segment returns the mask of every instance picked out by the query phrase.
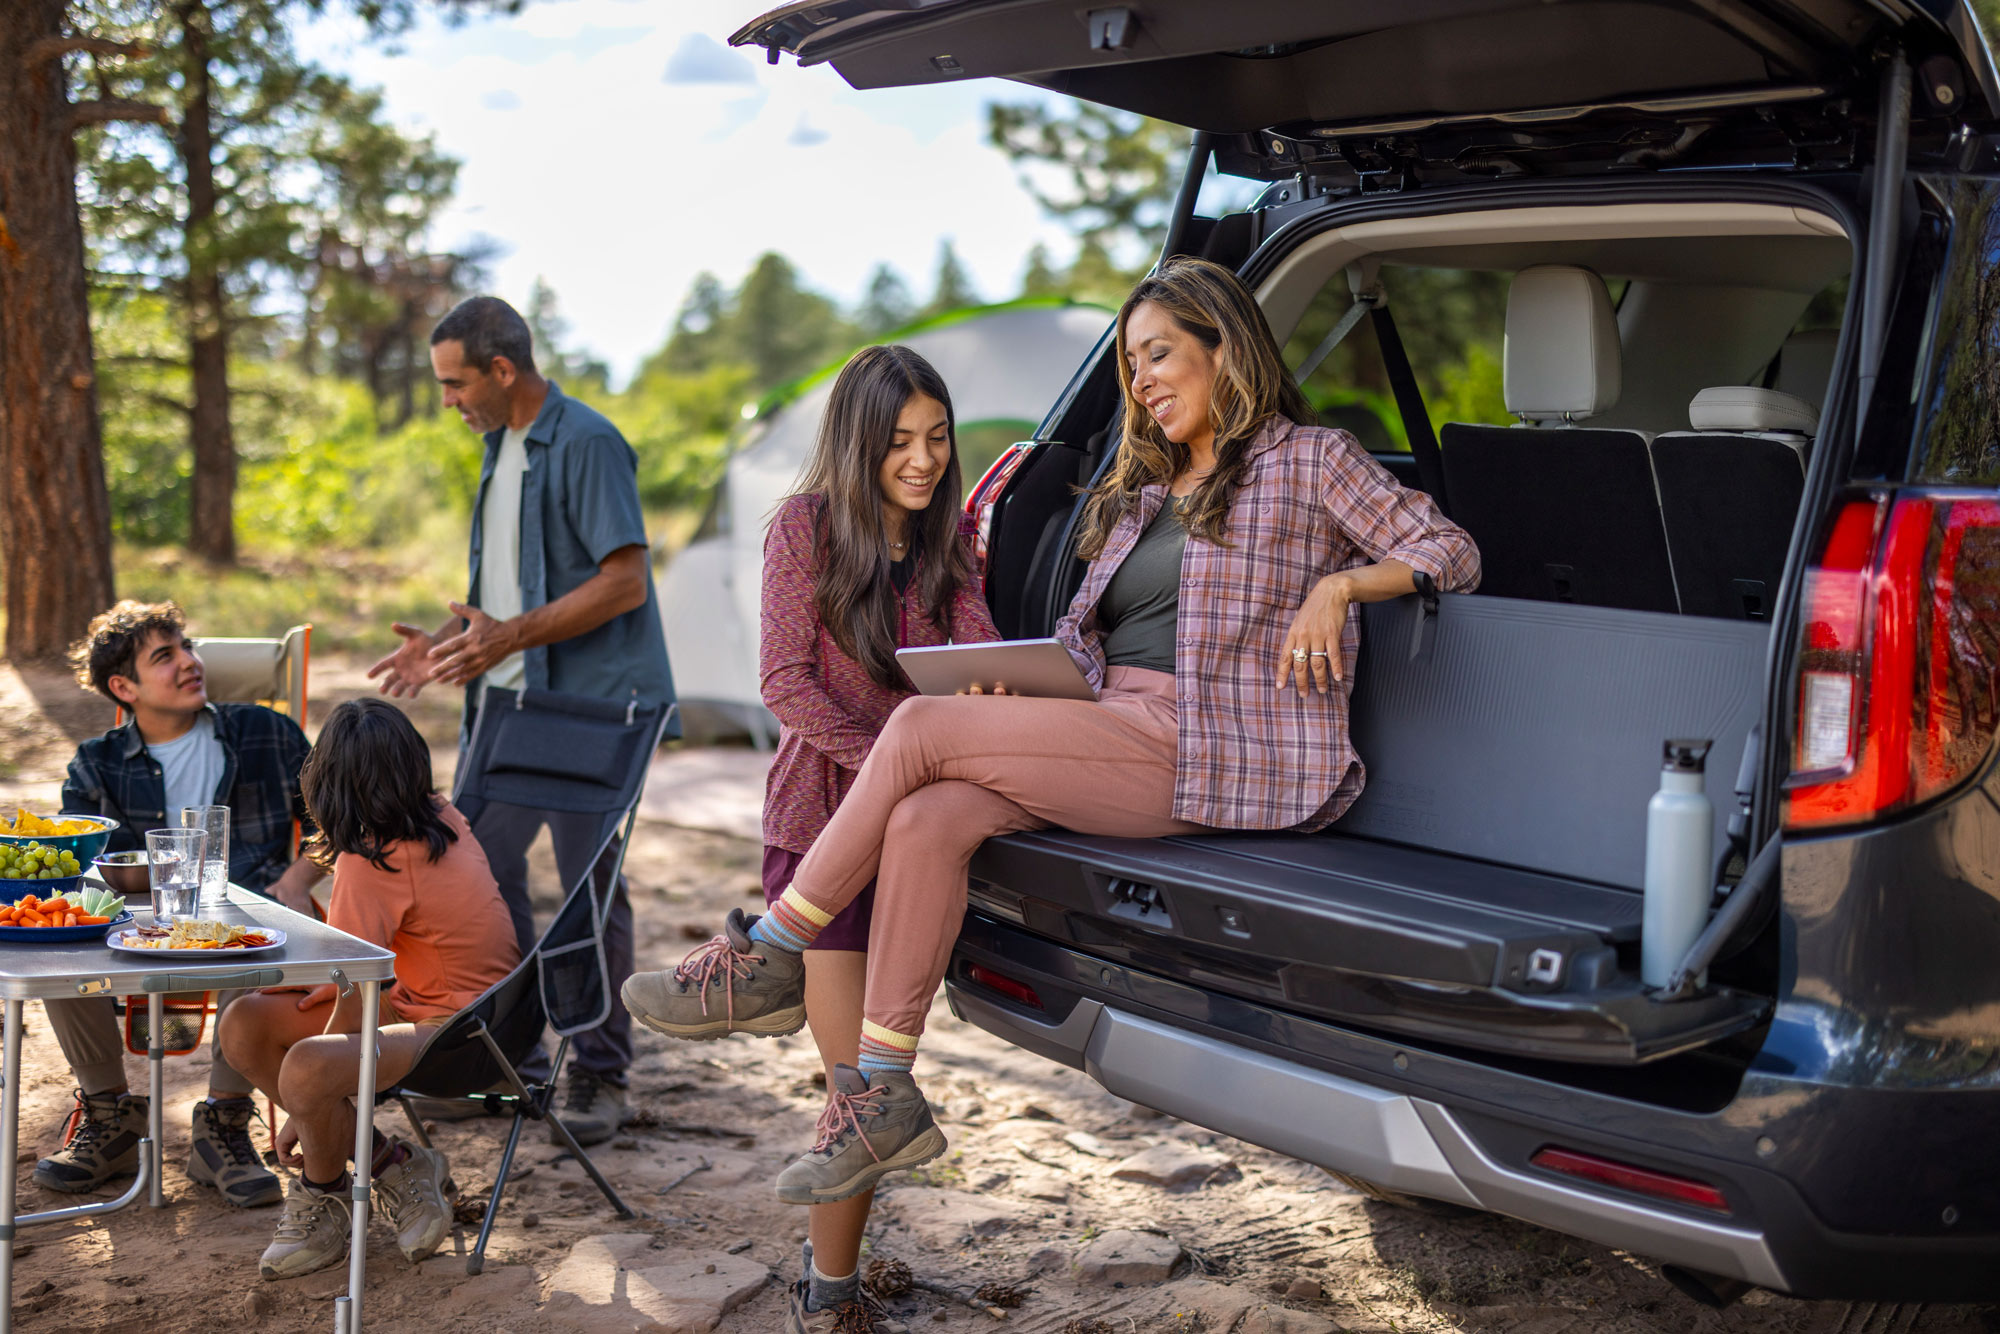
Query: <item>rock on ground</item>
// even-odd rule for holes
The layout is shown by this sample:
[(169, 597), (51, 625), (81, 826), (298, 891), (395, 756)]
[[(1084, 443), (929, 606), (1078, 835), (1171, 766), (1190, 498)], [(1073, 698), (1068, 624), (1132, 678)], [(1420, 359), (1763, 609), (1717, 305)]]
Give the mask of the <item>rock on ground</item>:
[(1167, 1279), (1184, 1254), (1182, 1247), (1172, 1239), (1149, 1233), (1124, 1230), (1113, 1230), (1102, 1234), (1080, 1249), (1072, 1260), (1072, 1272), (1080, 1283), (1100, 1285), (1156, 1283)]
[(1113, 1178), (1172, 1188), (1198, 1185), (1218, 1171), (1231, 1166), (1232, 1160), (1222, 1154), (1185, 1145), (1166, 1143), (1144, 1150), (1121, 1161), (1111, 1171)]
[(769, 1269), (744, 1255), (652, 1249), (653, 1237), (629, 1233), (588, 1237), (578, 1241), (554, 1274), (543, 1316), (556, 1328), (590, 1334), (706, 1334), (727, 1313), (756, 1294), (769, 1279)]
[(1039, 1216), (1039, 1210), (1023, 1203), (935, 1187), (903, 1187), (879, 1198), (878, 1207), (907, 1228), (918, 1243), (932, 1250), (954, 1251), (969, 1239), (980, 1240), (996, 1236)]

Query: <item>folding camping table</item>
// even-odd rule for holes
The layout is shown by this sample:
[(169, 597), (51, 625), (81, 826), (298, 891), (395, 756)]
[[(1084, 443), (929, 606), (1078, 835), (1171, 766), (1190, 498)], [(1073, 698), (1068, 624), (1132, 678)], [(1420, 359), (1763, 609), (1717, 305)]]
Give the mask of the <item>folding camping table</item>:
[[(0, 1002), (4, 1002), (4, 1096), (0, 1096), (0, 1334), (12, 1334), (13, 1239), (18, 1228), (109, 1213), (136, 1203), (142, 1193), (155, 1209), (166, 1204), (162, 1180), (164, 996), (180, 992), (330, 983), (361, 989), (363, 1041), (357, 1107), (369, 1110), (374, 1106), (380, 987), (394, 978), (394, 954), (238, 887), (231, 887), (227, 908), (202, 908), (203, 918), (285, 931), (285, 945), (266, 951), (207, 959), (147, 956), (113, 950), (97, 941), (45, 945), (10, 942), (0, 946)], [(145, 995), (148, 1001), (148, 1132), (138, 1147), (139, 1167), (130, 1189), (116, 1199), (16, 1216), (16, 1194), (22, 1023), (26, 1000), (98, 996)], [(348, 1296), (335, 1299), (335, 1334), (360, 1334), (369, 1198), (366, 1173), (355, 1174)], [(357, 1119), (355, 1159), (366, 1164), (371, 1151), (371, 1120), (365, 1113)], [(150, 921), (150, 911), (135, 908), (138, 925)]]

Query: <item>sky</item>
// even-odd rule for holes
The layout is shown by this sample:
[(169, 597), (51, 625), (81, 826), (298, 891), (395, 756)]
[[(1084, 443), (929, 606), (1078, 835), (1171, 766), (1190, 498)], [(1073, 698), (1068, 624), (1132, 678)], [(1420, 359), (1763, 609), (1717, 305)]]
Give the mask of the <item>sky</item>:
[(919, 301), (928, 297), (941, 241), (949, 237), (986, 300), (1015, 295), (1029, 251), (1040, 240), (1061, 261), (1075, 250), (1067, 231), (1040, 211), (1005, 156), (986, 144), (984, 105), (993, 98), (1056, 100), (1019, 84), (985, 81), (919, 89), (853, 91), (830, 66), (766, 65), (761, 52), (731, 50), (726, 37), (776, 0), (530, 0), (519, 15), (449, 26), (432, 18), (389, 48), (368, 41), (352, 19), (324, 18), (297, 35), (301, 54), (386, 92), (389, 115), (406, 131), (429, 133), (462, 163), (457, 197), (432, 239), (446, 249), (483, 235), (501, 246), (492, 268), (494, 293), (521, 305), (538, 275), (553, 285), (573, 343), (607, 361), (620, 381), (663, 342), (694, 276), (707, 269), (733, 287), (764, 250), (785, 253), (812, 286), (851, 306), (879, 260), (895, 266)]

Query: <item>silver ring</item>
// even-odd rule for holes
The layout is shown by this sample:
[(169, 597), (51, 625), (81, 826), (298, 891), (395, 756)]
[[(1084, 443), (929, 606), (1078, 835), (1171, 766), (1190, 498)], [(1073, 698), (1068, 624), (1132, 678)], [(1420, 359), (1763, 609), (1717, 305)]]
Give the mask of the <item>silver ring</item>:
[(1313, 651), (1307, 656), (1312, 657), (1320, 657), (1324, 658), (1330, 656), (1326, 651)]

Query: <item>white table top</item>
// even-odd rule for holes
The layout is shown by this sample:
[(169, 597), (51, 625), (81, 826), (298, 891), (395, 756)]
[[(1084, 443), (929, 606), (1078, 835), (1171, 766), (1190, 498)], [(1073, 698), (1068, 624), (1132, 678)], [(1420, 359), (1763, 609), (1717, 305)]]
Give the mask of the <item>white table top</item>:
[[(394, 979), (394, 952), (356, 938), (254, 893), (231, 886), (227, 908), (202, 908), (201, 918), (283, 930), (287, 936), (284, 946), (249, 954), (227, 954), (217, 958), (157, 957), (112, 950), (102, 940), (43, 944), (11, 940), (0, 943), (0, 999), (41, 999), (98, 994), (139, 994), (327, 982), (337, 968), (350, 982), (387, 981)], [(148, 908), (134, 908), (135, 925), (152, 920)]]

